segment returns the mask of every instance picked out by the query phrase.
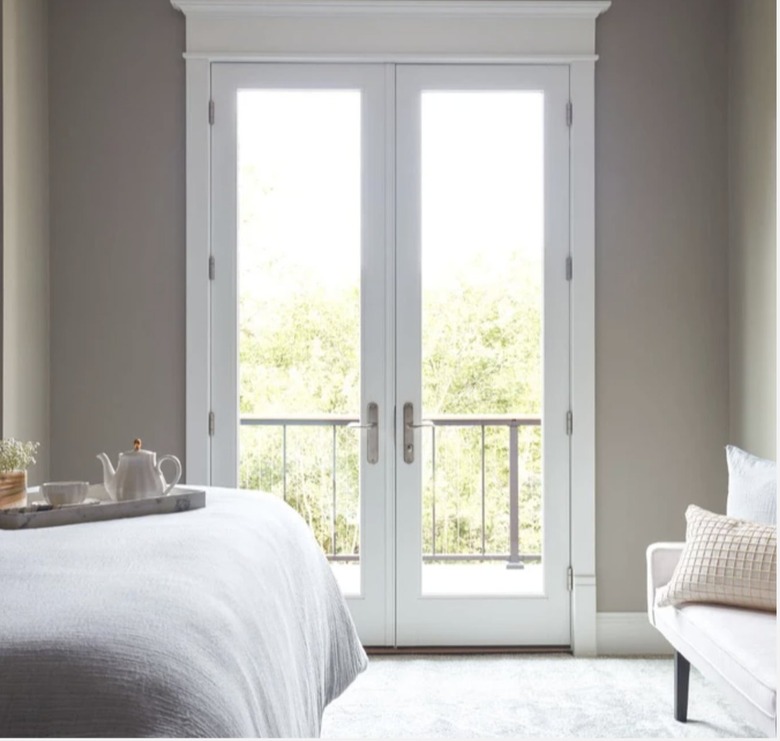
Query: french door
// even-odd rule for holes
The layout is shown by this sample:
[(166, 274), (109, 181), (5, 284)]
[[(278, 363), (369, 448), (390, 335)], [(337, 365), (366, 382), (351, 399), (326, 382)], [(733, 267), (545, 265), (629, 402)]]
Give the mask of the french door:
[(212, 484), (262, 490), (285, 498), (307, 521), (332, 564), (365, 645), (569, 645), (569, 441), (566, 422), (569, 405), (569, 289), (565, 268), (569, 247), (568, 129), (566, 119), (569, 82), (567, 66), (480, 65), (212, 64), (212, 95), (216, 112), (211, 141), (211, 242), (216, 270), (211, 286), (211, 399), (216, 421), (211, 448)]

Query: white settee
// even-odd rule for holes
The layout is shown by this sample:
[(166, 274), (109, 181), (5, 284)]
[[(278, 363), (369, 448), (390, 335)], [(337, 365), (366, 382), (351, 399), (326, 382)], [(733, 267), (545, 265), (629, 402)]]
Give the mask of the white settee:
[(656, 606), (656, 591), (669, 582), (684, 547), (684, 543), (655, 543), (647, 549), (648, 587), (648, 611), (651, 624), (661, 632), (675, 650), (674, 715), (678, 721), (687, 722), (688, 686), (689, 669), (691, 663), (707, 678), (724, 690), (734, 704), (744, 712), (746, 720), (770, 737), (777, 737), (776, 690), (777, 631), (775, 613), (709, 604), (691, 604), (660, 607)]

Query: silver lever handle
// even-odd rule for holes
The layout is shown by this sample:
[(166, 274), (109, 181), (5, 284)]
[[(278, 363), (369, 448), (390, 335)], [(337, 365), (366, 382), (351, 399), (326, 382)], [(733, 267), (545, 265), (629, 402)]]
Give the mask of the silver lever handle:
[(413, 420), (414, 419), (413, 404), (407, 401), (403, 408), (403, 422), (404, 426), (403, 441), (403, 456), (406, 463), (414, 463), (414, 430), (420, 428), (435, 427), (435, 424), (429, 420), (422, 420), (419, 424), (415, 424)]
[(378, 428), (378, 405), (374, 402), (370, 402), (367, 408), (367, 421), (366, 425), (359, 422), (348, 423), (347, 428), (352, 429), (364, 429), (368, 430), (367, 437), (367, 459), (368, 463), (373, 464), (377, 463), (379, 459)]

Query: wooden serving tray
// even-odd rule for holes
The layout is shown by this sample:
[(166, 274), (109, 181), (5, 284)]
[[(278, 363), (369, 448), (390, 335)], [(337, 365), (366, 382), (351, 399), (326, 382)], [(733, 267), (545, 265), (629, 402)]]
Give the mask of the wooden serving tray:
[[(38, 528), (77, 524), (150, 515), (182, 512), (205, 507), (205, 490), (176, 487), (168, 496), (119, 502), (107, 501), (50, 508), (40, 503), (30, 505), (24, 511), (0, 510), (0, 529), (13, 530)], [(36, 506), (45, 508), (34, 510)]]

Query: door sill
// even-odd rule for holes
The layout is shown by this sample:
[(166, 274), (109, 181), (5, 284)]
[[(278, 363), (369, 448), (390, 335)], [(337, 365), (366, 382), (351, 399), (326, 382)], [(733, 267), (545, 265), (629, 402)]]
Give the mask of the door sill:
[(497, 654), (554, 654), (558, 653), (572, 655), (571, 646), (435, 646), (427, 647), (421, 646), (399, 647), (369, 646), (364, 648), (368, 656), (397, 655), (474, 655)]

